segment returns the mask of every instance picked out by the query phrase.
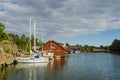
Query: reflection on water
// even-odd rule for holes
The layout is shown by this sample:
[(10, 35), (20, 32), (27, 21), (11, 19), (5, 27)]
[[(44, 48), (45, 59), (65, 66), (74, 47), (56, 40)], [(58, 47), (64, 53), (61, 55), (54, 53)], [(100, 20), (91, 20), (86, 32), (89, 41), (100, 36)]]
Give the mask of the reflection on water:
[[(47, 80), (45, 79), (50, 80), (47, 76), (49, 76), (49, 73), (59, 70), (64, 66), (65, 62), (65, 58), (61, 59), (56, 59), (52, 60), (48, 63), (20, 63), (16, 65), (12, 66), (9, 66), (9, 67), (5, 69), (0, 71), (0, 80), (41, 80), (41, 79), (45, 80)], [(51, 78), (52, 80), (52, 75)]]
[(19, 64), (14, 66), (10, 66), (4, 70), (0, 71), (0, 80), (120, 80), (120, 55), (109, 54), (103, 53), (99, 53), (101, 54), (96, 53), (92, 54), (93, 53), (89, 54), (71, 54), (67, 56), (67, 58), (62, 59), (58, 59), (52, 60), (48, 63), (44, 63), (30, 64)]
[(49, 66), (49, 71), (56, 71), (60, 70), (64, 67), (65, 63), (65, 58), (61, 59), (55, 59), (50, 61)]

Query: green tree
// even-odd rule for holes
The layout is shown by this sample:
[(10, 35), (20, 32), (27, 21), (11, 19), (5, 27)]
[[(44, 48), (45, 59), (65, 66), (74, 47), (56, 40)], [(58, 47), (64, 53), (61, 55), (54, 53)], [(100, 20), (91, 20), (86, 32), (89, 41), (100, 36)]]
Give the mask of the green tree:
[(89, 48), (89, 46), (88, 45), (84, 45), (84, 48)]
[(10, 40), (17, 44), (17, 47), (20, 49), (26, 50), (26, 46), (28, 51), (28, 44), (29, 46), (28, 42), (29, 44), (29, 38), (27, 37), (23, 34), (20, 36), (16, 34), (11, 33), (7, 34), (9, 35)]
[(100, 45), (100, 48), (103, 48), (103, 45)]
[[(23, 34), (20, 36), (16, 34), (10, 33), (9, 32), (9, 36), (10, 40), (17, 44), (18, 49), (21, 49), (25, 51), (29, 51), (30, 47), (30, 38), (28, 37), (24, 34)], [(39, 46), (43, 43), (44, 42), (42, 42), (37, 39), (36, 40), (36, 45)], [(31, 48), (34, 44), (34, 36), (32, 34), (31, 40), (31, 44), (32, 42)]]
[(42, 46), (43, 43), (42, 40), (39, 40), (38, 42), (38, 46)]
[(116, 38), (110, 46), (110, 49), (111, 51), (120, 52), (120, 40), (117, 39)]
[(19, 35), (11, 33), (8, 33), (10, 40), (16, 43), (16, 45), (19, 41)]
[(0, 34), (2, 34), (3, 33), (5, 28), (4, 24), (0, 22)]
[(66, 45), (66, 46), (70, 46), (67, 42)]
[(23, 33), (20, 38), (20, 40), (21, 44), (25, 44), (27, 41), (25, 40), (27, 40), (25, 35)]
[(0, 41), (3, 40), (8, 40), (9, 38), (6, 32), (4, 32), (5, 28), (4, 24), (0, 22)]

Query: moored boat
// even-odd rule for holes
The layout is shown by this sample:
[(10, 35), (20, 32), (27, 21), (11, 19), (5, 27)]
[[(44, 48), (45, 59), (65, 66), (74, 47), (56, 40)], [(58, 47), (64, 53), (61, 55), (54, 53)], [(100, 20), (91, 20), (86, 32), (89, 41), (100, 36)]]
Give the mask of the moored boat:
[[(35, 33), (36, 29), (36, 19), (34, 22), (34, 49), (35, 50), (31, 51), (31, 17), (30, 20), (30, 53), (29, 57), (18, 57), (15, 59), (19, 62), (26, 63), (44, 63), (49, 62), (49, 58), (45, 57), (42, 57), (41, 52), (40, 54), (37, 50), (36, 52), (35, 46), (36, 48), (36, 31)], [(33, 56), (30, 55), (33, 54)]]

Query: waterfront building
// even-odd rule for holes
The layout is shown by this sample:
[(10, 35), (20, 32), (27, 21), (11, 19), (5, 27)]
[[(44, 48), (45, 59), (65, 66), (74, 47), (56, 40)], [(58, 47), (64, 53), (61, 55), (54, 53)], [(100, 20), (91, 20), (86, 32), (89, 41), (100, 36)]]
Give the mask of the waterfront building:
[(69, 52), (64, 48), (65, 47), (59, 44), (61, 43), (58, 43), (52, 40), (49, 40), (46, 44), (42, 45), (44, 46), (40, 48), (39, 51), (41, 51), (53, 53), (53, 56), (56, 57), (65, 57), (67, 52)]

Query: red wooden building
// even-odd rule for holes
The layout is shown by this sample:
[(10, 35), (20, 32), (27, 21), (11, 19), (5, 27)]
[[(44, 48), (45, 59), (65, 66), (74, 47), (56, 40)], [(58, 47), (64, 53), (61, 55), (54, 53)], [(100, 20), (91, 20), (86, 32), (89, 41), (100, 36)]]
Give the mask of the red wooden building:
[(41, 51), (43, 50), (44, 51), (53, 53), (54, 57), (59, 57), (57, 56), (61, 57), (65, 57), (67, 52), (68, 52), (63, 46), (56, 42), (52, 40), (48, 41), (44, 46), (43, 44), (43, 48), (38, 49)]

